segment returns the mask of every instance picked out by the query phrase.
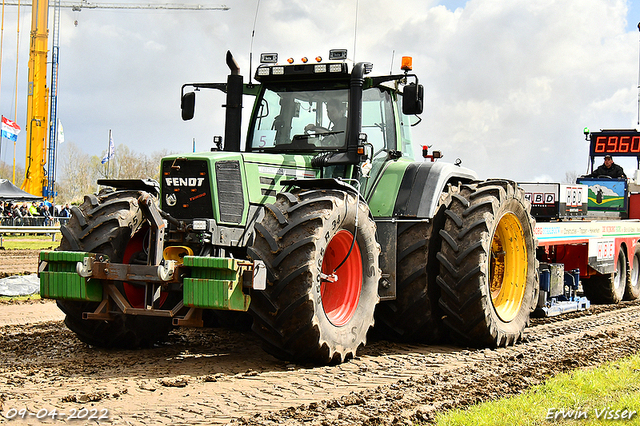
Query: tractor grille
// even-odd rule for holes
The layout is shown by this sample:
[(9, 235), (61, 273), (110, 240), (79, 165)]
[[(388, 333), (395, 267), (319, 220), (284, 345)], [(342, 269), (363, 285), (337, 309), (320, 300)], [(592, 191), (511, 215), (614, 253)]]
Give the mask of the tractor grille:
[(215, 163), (216, 183), (220, 214), (220, 221), (230, 223), (241, 223), (244, 209), (244, 202), (241, 173), (239, 161), (219, 161)]
[(162, 188), (161, 201), (163, 210), (178, 219), (205, 218), (213, 218), (213, 207), (208, 162), (204, 160), (190, 160), (183, 158), (168, 160), (162, 162)]

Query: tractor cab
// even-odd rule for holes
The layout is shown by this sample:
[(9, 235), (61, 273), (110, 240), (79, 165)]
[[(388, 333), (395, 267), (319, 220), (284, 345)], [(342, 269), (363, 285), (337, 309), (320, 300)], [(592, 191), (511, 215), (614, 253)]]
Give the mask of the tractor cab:
[[(297, 61), (290, 57), (284, 64), (279, 63), (276, 53), (263, 54), (254, 76), (258, 83), (244, 83), (237, 71), (237, 66), (228, 53), (227, 62), (232, 70), (227, 83), (190, 84), (183, 86), (182, 105), (183, 119), (187, 120), (193, 117), (196, 92), (184, 90), (190, 86), (196, 90), (207, 88), (222, 90), (227, 93), (227, 116), (223, 151), (303, 156), (305, 163), (320, 171), (320, 178), (332, 178), (361, 179), (371, 173), (372, 177), (383, 168), (384, 163), (402, 158), (408, 161), (414, 161), (414, 153), (411, 141), (409, 116), (422, 113), (423, 89), (415, 75), (411, 73), (411, 58), (403, 58), (402, 74), (370, 77), (373, 65), (368, 63), (347, 64), (347, 50), (330, 50), (328, 62), (318, 55), (312, 61), (304, 57)], [(238, 93), (253, 96), (255, 100), (244, 146), (238, 141), (243, 96)]]

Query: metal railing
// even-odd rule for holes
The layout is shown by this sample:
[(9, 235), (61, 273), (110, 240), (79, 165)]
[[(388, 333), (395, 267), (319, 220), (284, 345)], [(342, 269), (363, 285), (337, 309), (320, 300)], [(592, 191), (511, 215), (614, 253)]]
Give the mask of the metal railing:
[[(37, 227), (50, 226), (59, 227), (61, 225), (66, 225), (70, 218), (66, 217), (51, 217), (47, 218), (40, 216), (35, 216), (31, 217), (27, 216), (28, 217), (0, 217), (0, 227)], [(17, 231), (23, 234), (24, 231)]]

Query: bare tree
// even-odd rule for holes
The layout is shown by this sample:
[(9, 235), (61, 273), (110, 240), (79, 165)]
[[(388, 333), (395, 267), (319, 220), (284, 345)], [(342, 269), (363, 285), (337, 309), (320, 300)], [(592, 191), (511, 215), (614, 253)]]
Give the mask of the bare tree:
[(565, 172), (565, 176), (563, 182), (564, 183), (571, 184), (575, 184), (578, 177), (582, 176), (581, 175), (580, 173), (574, 170), (575, 171), (569, 171)]
[[(13, 166), (11, 163), (7, 163), (3, 161), (0, 161), (0, 179), (7, 179), (13, 182)], [(24, 178), (24, 168), (20, 165), (16, 165), (16, 170), (15, 174), (16, 180), (15, 184), (20, 187)]]
[(57, 199), (63, 202), (81, 202), (86, 194), (95, 193), (98, 189), (97, 180), (106, 178), (113, 179), (138, 179), (149, 178), (158, 180), (160, 176), (160, 166), (161, 158), (169, 154), (166, 150), (154, 152), (149, 155), (138, 153), (132, 150), (128, 146), (120, 144), (116, 148), (115, 154), (109, 159), (108, 163), (102, 164), (101, 159), (104, 157), (90, 156), (83, 152), (73, 142), (65, 143), (64, 150), (59, 157), (66, 159), (60, 164), (61, 170), (57, 188), (58, 194)]
[(73, 142), (68, 142), (63, 145), (62, 151), (58, 157), (63, 159), (60, 165), (61, 169), (59, 184), (57, 187), (58, 194), (57, 199), (63, 202), (72, 202), (77, 203), (82, 201), (85, 194), (89, 194), (94, 192), (96, 188), (95, 179), (96, 181), (95, 169), (95, 165), (99, 163), (99, 159), (95, 156), (92, 157), (85, 153)]

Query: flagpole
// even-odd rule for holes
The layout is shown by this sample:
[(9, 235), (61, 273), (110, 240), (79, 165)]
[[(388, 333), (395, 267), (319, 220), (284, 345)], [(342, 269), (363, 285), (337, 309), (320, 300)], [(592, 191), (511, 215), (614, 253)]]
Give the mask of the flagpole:
[[(2, 146), (3, 138), (1, 132), (0, 133), (0, 161), (3, 161), (2, 152)], [(0, 117), (3, 118), (5, 117), (2, 114)], [(1, 49), (1, 41), (0, 43), (0, 51)], [(4, 4), (4, 0), (3, 1), (3, 6)], [(0, 54), (1, 56), (1, 52)]]
[(107, 154), (107, 179), (109, 179), (109, 175), (110, 157), (111, 159), (110, 151), (111, 139), (112, 135), (112, 131), (110, 128), (109, 131), (108, 145)]

